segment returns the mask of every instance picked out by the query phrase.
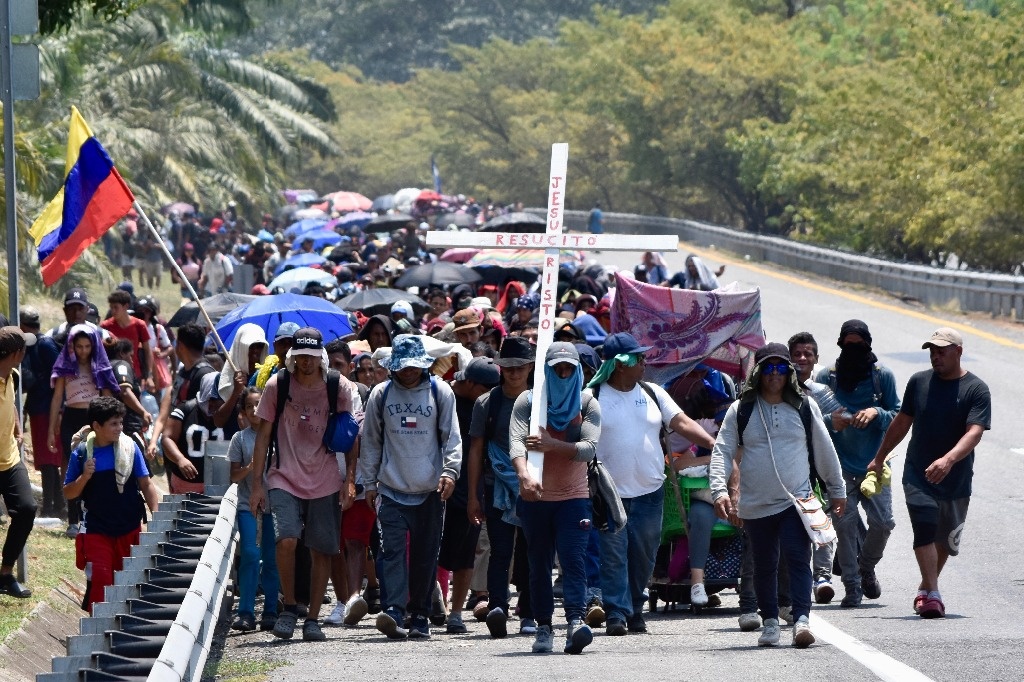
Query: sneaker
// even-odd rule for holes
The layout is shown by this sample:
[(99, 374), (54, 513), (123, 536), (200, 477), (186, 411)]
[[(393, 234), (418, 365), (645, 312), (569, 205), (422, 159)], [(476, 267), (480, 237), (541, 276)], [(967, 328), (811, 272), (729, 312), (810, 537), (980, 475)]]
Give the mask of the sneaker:
[(941, 599), (932, 597), (926, 597), (921, 605), (918, 615), (922, 618), (929, 619), (945, 617), (945, 608)]
[(255, 614), (247, 613), (240, 613), (231, 625), (231, 629), (234, 630), (244, 632), (251, 632), (256, 630)]
[(339, 626), (343, 624), (346, 613), (346, 605), (340, 601), (336, 602), (331, 612), (324, 620), (324, 625), (331, 626)]
[(810, 629), (807, 616), (800, 616), (794, 624), (792, 645), (796, 648), (806, 648), (815, 642), (815, 638)]
[(76, 523), (72, 524), (69, 524), (64, 534), (69, 538), (73, 539), (76, 538), (80, 531), (80, 525)]
[(485, 598), (475, 604), (472, 609), (474, 617), (479, 621), (485, 621), (491, 609), (489, 608), (488, 599)]
[(533, 635), (537, 633), (538, 627), (536, 620), (530, 618), (526, 618), (521, 620), (520, 629), (520, 634)]
[(738, 624), (741, 631), (747, 632), (756, 630), (760, 628), (762, 624), (760, 616), (756, 613), (742, 613), (739, 617)]
[(720, 597), (716, 594), (708, 595), (708, 600), (707, 607), (717, 607), (721, 606), (722, 602)]
[(913, 604), (914, 613), (919, 615), (924, 602), (927, 598), (927, 592), (919, 591), (916, 595), (914, 599)]
[(625, 622), (618, 618), (609, 618), (606, 628), (606, 635), (611, 636), (625, 636), (627, 633), (627, 627)]
[(402, 625), (404, 621), (404, 617), (397, 609), (391, 608), (378, 614), (375, 622), (376, 628), (390, 639), (404, 639), (408, 637), (409, 633)]
[(259, 629), (261, 632), (272, 631), (276, 623), (278, 616), (276, 612), (268, 612), (264, 611), (259, 623)]
[(690, 593), (690, 602), (692, 606), (701, 607), (706, 606), (709, 600), (703, 583), (696, 583), (691, 586)]
[(465, 634), (469, 631), (463, 621), (461, 613), (452, 613), (448, 616), (446, 630), (447, 634)]
[(293, 636), (297, 621), (298, 616), (295, 612), (286, 610), (280, 613), (274, 626), (272, 632), (275, 637), (282, 639), (290, 640)]
[(780, 638), (780, 627), (778, 619), (766, 619), (763, 624), (763, 631), (758, 640), (758, 646), (765, 647), (774, 646), (778, 645)]
[(638, 633), (647, 633), (648, 629), (644, 617), (639, 613), (635, 613), (627, 620), (627, 627), (629, 632)]
[(345, 626), (354, 626), (360, 622), (368, 613), (368, 605), (366, 601), (362, 596), (357, 594), (351, 597), (345, 607), (345, 614), (343, 622)]
[(835, 591), (830, 581), (823, 578), (817, 581), (814, 588), (814, 595), (816, 603), (821, 604), (827, 604), (831, 602), (835, 595)]
[(5, 594), (15, 598), (24, 599), (32, 596), (32, 590), (24, 586), (17, 580), (13, 574), (0, 576), (0, 594)]
[(787, 625), (793, 625), (794, 621), (794, 618), (792, 614), (792, 606), (779, 606), (779, 620), (783, 622)]
[(870, 599), (878, 599), (881, 595), (881, 587), (874, 570), (861, 568), (861, 589), (864, 597)]
[(599, 626), (605, 621), (606, 615), (601, 600), (595, 596), (589, 602), (584, 620), (589, 625), (593, 627)]
[(494, 638), (503, 638), (507, 636), (507, 616), (504, 610), (500, 607), (495, 607), (486, 614), (486, 624), (491, 637)]
[(430, 639), (429, 621), (427, 617), (422, 615), (413, 615), (408, 630), (408, 639)]
[(368, 613), (373, 614), (379, 614), (382, 610), (382, 605), (380, 601), (380, 595), (379, 588), (366, 586), (361, 596), (368, 606)]
[(449, 611), (439, 583), (435, 581), (435, 585), (432, 597), (431, 611), (429, 617), (430, 622), (434, 625), (438, 627), (444, 626), (447, 620)]
[(573, 620), (569, 625), (564, 652), (570, 654), (581, 654), (584, 648), (593, 642), (593, 634), (591, 628), (581, 620)]
[(862, 604), (863, 594), (859, 589), (850, 589), (848, 588), (845, 595), (840, 604), (841, 607), (848, 608), (853, 608), (858, 607)]
[(303, 626), (302, 637), (304, 641), (324, 641), (326, 637), (319, 625), (315, 619), (306, 619)]
[(532, 648), (532, 653), (550, 653), (553, 649), (553, 633), (550, 625), (539, 625), (537, 630)]

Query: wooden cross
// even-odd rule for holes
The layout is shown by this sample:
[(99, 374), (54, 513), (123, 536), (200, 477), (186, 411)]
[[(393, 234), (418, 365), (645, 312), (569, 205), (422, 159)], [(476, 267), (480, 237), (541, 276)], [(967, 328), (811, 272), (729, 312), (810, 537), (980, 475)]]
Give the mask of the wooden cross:
[[(546, 411), (547, 399), (544, 381), (544, 360), (548, 347), (552, 342), (558, 312), (557, 289), (560, 249), (592, 251), (678, 251), (678, 238), (674, 235), (644, 235), (576, 234), (562, 232), (568, 150), (567, 143), (557, 143), (552, 146), (545, 233), (449, 232), (429, 232), (426, 237), (427, 245), (433, 247), (464, 247), (525, 250), (530, 249), (544, 250), (539, 316), (539, 322), (534, 379), (534, 398), (532, 402), (531, 425), (535, 433), (538, 426), (546, 426)], [(527, 463), (531, 475), (542, 482), (544, 455), (539, 452), (530, 452)]]

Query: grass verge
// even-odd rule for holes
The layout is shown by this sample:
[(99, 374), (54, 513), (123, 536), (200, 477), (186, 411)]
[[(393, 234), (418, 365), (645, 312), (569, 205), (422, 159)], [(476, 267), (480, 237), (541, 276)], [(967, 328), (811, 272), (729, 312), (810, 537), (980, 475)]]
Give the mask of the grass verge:
[(216, 679), (220, 682), (265, 682), (270, 672), (280, 667), (288, 665), (287, 661), (277, 660), (264, 661), (244, 660), (229, 660), (222, 659), (207, 664), (203, 679)]
[[(61, 584), (62, 578), (78, 584), (84, 583), (84, 574), (75, 567), (74, 541), (64, 536), (64, 525), (54, 529), (34, 528), (29, 538), (26, 548), (28, 575), (27, 586), (33, 590), (33, 597), (26, 599), (18, 599), (4, 595), (0, 596), (0, 641), (4, 641), (13, 632), (19, 629), (22, 621), (41, 601), (51, 601), (52, 606), (59, 606), (52, 596), (52, 590)], [(6, 535), (6, 525), (0, 533), (0, 542)]]

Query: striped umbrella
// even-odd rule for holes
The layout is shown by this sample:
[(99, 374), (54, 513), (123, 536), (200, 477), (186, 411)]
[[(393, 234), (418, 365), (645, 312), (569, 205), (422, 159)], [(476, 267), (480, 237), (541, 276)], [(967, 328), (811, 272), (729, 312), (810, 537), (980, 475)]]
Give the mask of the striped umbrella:
[[(531, 250), (485, 249), (476, 254), (465, 263), (469, 267), (539, 268), (543, 267), (544, 252), (539, 250)], [(560, 254), (560, 263), (568, 263), (577, 265), (583, 261), (580, 251), (562, 250)]]

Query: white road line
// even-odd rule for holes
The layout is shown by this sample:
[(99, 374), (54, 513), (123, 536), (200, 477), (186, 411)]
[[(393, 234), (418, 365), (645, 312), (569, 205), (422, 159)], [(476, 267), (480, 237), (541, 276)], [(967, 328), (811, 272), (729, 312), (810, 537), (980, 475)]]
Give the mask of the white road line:
[(934, 682), (931, 678), (911, 667), (894, 659), (875, 648), (847, 634), (829, 623), (820, 616), (812, 613), (810, 621), (814, 634), (842, 651), (869, 669), (881, 680), (888, 682)]
[(1024, 448), (1011, 448), (1011, 452), (1016, 453), (1014, 454), (1024, 455)]

